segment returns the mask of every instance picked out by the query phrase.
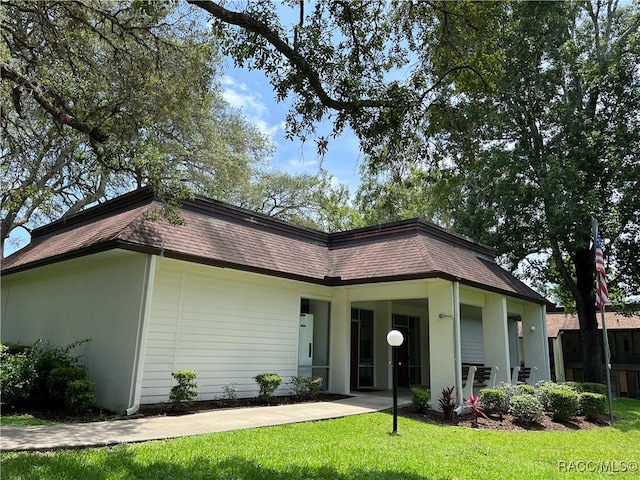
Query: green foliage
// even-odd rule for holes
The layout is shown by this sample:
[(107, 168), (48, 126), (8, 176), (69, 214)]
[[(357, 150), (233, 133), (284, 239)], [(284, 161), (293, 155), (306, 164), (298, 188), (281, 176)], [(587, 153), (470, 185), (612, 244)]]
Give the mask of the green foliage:
[(553, 419), (559, 421), (567, 421), (575, 416), (579, 406), (579, 396), (575, 391), (568, 389), (557, 388), (548, 390), (547, 395), (548, 400)]
[(566, 382), (562, 382), (560, 385), (569, 389), (579, 394), (583, 392), (583, 383), (572, 381), (568, 381)]
[(35, 388), (32, 394), (31, 400), (38, 404), (46, 404), (49, 400), (48, 378), (52, 370), (58, 368), (79, 367), (81, 363), (81, 356), (72, 356), (71, 351), (92, 340), (88, 338), (62, 346), (56, 346), (42, 341), (38, 341), (31, 347), (29, 355), (33, 363), (37, 373)]
[(584, 382), (580, 384), (581, 388), (580, 393), (585, 393), (587, 392), (599, 394), (606, 396), (607, 394), (607, 387), (605, 384), (589, 382)]
[(439, 405), (443, 413), (444, 418), (448, 420), (452, 418), (453, 412), (456, 406), (453, 396), (454, 387), (445, 387), (442, 391), (439, 400)]
[(576, 393), (577, 395), (577, 384), (569, 382), (559, 383), (548, 381), (541, 381), (536, 384), (536, 396), (542, 404), (545, 410), (549, 412), (553, 411), (553, 407), (551, 403), (550, 395), (550, 391), (555, 390), (561, 390)]
[(76, 380), (73, 380), (68, 383), (64, 395), (64, 406), (67, 411), (78, 414), (83, 413), (89, 410), (95, 401), (95, 384), (87, 379), (80, 379)]
[(315, 398), (319, 393), (321, 389), (323, 381), (323, 377), (292, 376), (288, 384), (295, 396), (305, 398)]
[(514, 422), (525, 424), (540, 423), (544, 416), (543, 407), (540, 401), (532, 395), (524, 394), (512, 396), (509, 402), (509, 412), (514, 418)]
[(262, 401), (266, 402), (280, 385), (283, 379), (279, 374), (273, 373), (263, 373), (254, 377), (254, 379), (257, 383), (259, 387), (259, 391), (258, 398)]
[(533, 386), (526, 384), (519, 384), (516, 386), (517, 394), (522, 394), (535, 395), (535, 389)]
[(512, 384), (508, 382), (500, 382), (496, 385), (496, 389), (504, 392), (505, 398), (505, 409), (508, 410), (509, 406), (510, 399), (514, 396), (518, 394), (517, 386)]
[(584, 392), (579, 397), (579, 410), (590, 420), (597, 420), (598, 416), (605, 413), (605, 409), (606, 395), (589, 392)]
[(250, 184), (244, 185), (228, 194), (224, 199), (239, 206), (305, 227), (317, 229), (327, 232), (341, 231), (360, 226), (359, 218), (354, 209), (349, 207), (350, 199), (348, 188), (342, 184), (336, 184), (335, 179), (324, 168), (314, 175), (306, 173), (294, 175), (282, 171), (269, 169), (271, 170), (256, 172)]
[(235, 401), (237, 400), (237, 386), (236, 382), (223, 386), (223, 394), (222, 398), (226, 400)]
[(508, 406), (506, 393), (503, 389), (493, 388), (484, 388), (480, 390), (480, 401), (484, 407), (485, 411), (490, 414), (498, 413), (502, 415), (502, 414), (506, 413)]
[[(13, 354), (3, 353), (0, 357), (0, 393), (2, 403), (8, 406), (14, 406), (26, 403), (30, 400), (31, 394), (37, 379), (37, 372), (31, 359), (26, 353), (19, 353)], [(3, 344), (3, 352), (8, 352), (8, 348), (7, 350)]]
[(52, 369), (47, 378), (47, 388), (50, 400), (63, 406), (65, 402), (66, 393), (70, 383), (77, 380), (88, 380), (85, 371), (78, 367), (57, 367)]
[(193, 370), (180, 370), (171, 373), (172, 377), (176, 380), (177, 384), (171, 387), (169, 399), (172, 409), (176, 409), (183, 405), (190, 406), (197, 396), (199, 384), (195, 380), (199, 374)]
[(420, 413), (427, 413), (430, 408), (430, 390), (420, 387), (411, 387), (412, 397), (412, 404), (415, 409)]
[(4, 240), (11, 230), (22, 225), (32, 227), (143, 185), (151, 186), (167, 204), (161, 214), (175, 223), (176, 217), (175, 200), (196, 193), (217, 197), (249, 183), (254, 165), (263, 162), (273, 150), (270, 141), (224, 100), (216, 78), (219, 58), (214, 40), (204, 22), (195, 21), (186, 7), (175, 2), (136, 2), (97, 0), (88, 4), (78, 1), (43, 3), (12, 2), (4, 4), (0, 25), (7, 34), (0, 37), (0, 49), (3, 53), (3, 94), (1, 98), (3, 152), (0, 191), (5, 192), (1, 206), (2, 229), (0, 239)]

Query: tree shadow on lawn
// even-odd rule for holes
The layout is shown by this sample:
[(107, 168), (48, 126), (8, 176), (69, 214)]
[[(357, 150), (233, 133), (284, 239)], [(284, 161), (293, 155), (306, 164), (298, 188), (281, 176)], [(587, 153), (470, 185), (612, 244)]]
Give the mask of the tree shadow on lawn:
[[(329, 466), (301, 466), (292, 464), (283, 469), (267, 468), (245, 457), (235, 456), (217, 461), (204, 453), (192, 452), (186, 463), (178, 459), (174, 462), (164, 460), (152, 462), (137, 457), (134, 451), (123, 446), (111, 448), (105, 461), (95, 464), (88, 461), (83, 451), (77, 451), (52, 454), (38, 454), (20, 455), (14, 458), (4, 458), (2, 462), (3, 478), (112, 478), (130, 478), (155, 480), (160, 479), (192, 480), (229, 479), (291, 480), (296, 478), (349, 480), (347, 479), (402, 480), (425, 480), (431, 477), (392, 470), (379, 471), (354, 468), (343, 474)], [(34, 476), (20, 476), (27, 472)]]

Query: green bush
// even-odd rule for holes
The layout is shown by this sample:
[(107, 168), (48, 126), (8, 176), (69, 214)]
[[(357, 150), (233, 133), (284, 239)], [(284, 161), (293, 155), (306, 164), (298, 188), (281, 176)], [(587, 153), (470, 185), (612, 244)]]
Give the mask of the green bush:
[(176, 380), (177, 384), (171, 388), (169, 399), (172, 409), (176, 409), (181, 405), (188, 405), (192, 404), (198, 394), (198, 390), (199, 384), (195, 380), (198, 374), (195, 370), (181, 370), (171, 373), (172, 377)]
[(83, 413), (89, 410), (95, 401), (95, 384), (87, 379), (80, 379), (76, 380), (73, 380), (68, 383), (64, 396), (64, 405), (66, 410), (73, 413)]
[(574, 417), (578, 409), (579, 403), (579, 395), (573, 390), (562, 388), (548, 390), (548, 400), (553, 419), (559, 421), (566, 421)]
[(495, 388), (500, 391), (504, 392), (505, 398), (505, 406), (504, 408), (505, 412), (509, 410), (510, 399), (518, 394), (518, 391), (516, 386), (510, 383), (506, 382), (499, 382)]
[(294, 395), (303, 398), (314, 398), (319, 394), (323, 381), (323, 377), (314, 377), (292, 376), (288, 383)]
[(583, 384), (579, 382), (571, 381), (568, 381), (558, 384), (569, 389), (579, 394), (583, 392)]
[(13, 354), (9, 354), (8, 349), (2, 348), (0, 371), (0, 396), (2, 403), (8, 406), (15, 406), (29, 403), (37, 378), (37, 373), (30, 357), (23, 353)]
[(516, 395), (510, 399), (509, 412), (514, 417), (514, 421), (518, 423), (525, 424), (540, 423), (544, 416), (543, 411), (543, 407), (540, 401), (534, 396), (526, 394)]
[(535, 389), (533, 386), (526, 384), (519, 384), (516, 386), (517, 394), (521, 395), (526, 394), (531, 395), (535, 395)]
[(486, 413), (490, 414), (497, 413), (502, 414), (507, 412), (507, 398), (505, 390), (496, 388), (484, 388), (480, 390), (480, 401), (483, 406)]
[(580, 411), (590, 420), (596, 420), (600, 414), (605, 414), (605, 406), (606, 396), (602, 394), (589, 392), (585, 392), (580, 395), (579, 402)]
[(430, 390), (425, 388), (417, 387), (411, 388), (412, 396), (412, 404), (415, 409), (420, 413), (427, 413), (430, 408)]
[(607, 386), (604, 384), (592, 382), (584, 382), (580, 384), (582, 393), (588, 393), (586, 392), (600, 394), (606, 396), (607, 394)]
[(51, 401), (60, 405), (64, 405), (66, 395), (66, 391), (70, 382), (77, 380), (88, 380), (88, 379), (84, 370), (78, 367), (55, 367), (49, 374), (47, 378), (47, 388), (49, 397)]
[(282, 377), (278, 374), (274, 373), (262, 373), (252, 378), (258, 383), (259, 389), (259, 393), (258, 398), (262, 401), (268, 401), (271, 396), (280, 385), (282, 381)]
[(542, 404), (544, 409), (549, 412), (553, 411), (553, 408), (550, 402), (549, 393), (552, 390), (562, 390), (577, 393), (575, 386), (570, 383), (559, 383), (548, 381), (541, 381), (536, 384), (536, 396)]
[(50, 401), (48, 389), (48, 376), (53, 369), (63, 367), (80, 367), (80, 357), (71, 355), (70, 351), (83, 344), (90, 341), (92, 339), (84, 339), (64, 346), (54, 346), (49, 343), (45, 343), (40, 339), (32, 345), (29, 350), (29, 356), (32, 360), (37, 374), (35, 387), (32, 396), (32, 401), (37, 404), (47, 405)]

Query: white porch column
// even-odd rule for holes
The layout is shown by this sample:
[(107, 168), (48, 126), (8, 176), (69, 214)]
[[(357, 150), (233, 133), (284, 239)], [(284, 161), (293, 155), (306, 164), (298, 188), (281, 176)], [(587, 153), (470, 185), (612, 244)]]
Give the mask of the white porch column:
[(527, 304), (522, 317), (522, 331), (525, 367), (537, 367), (537, 372), (535, 377), (536, 381), (543, 380), (550, 380), (550, 366), (545, 315), (545, 306), (534, 304)]
[(566, 378), (563, 355), (562, 338), (562, 332), (558, 332), (558, 336), (553, 339), (553, 350), (555, 369), (555, 376), (557, 382), (565, 382)]
[(482, 312), (483, 336), (485, 359), (485, 366), (498, 366), (496, 382), (509, 382), (511, 377), (507, 315), (507, 306), (506, 297), (501, 295), (487, 295), (486, 305)]
[(391, 330), (392, 322), (392, 301), (380, 301), (376, 303), (376, 317), (374, 323), (374, 334), (375, 370), (375, 385), (380, 388), (389, 389), (393, 389), (391, 363), (392, 359), (391, 350), (386, 340), (387, 333)]
[(351, 335), (350, 328), (350, 303), (347, 288), (341, 288), (336, 290), (331, 303), (330, 350), (330, 368), (329, 391), (333, 393), (342, 394), (350, 394), (350, 339)]
[[(455, 378), (454, 317), (454, 290), (452, 281), (437, 280), (429, 284), (429, 344), (430, 374), (431, 408), (439, 410), (438, 400), (444, 388), (455, 386)], [(441, 313), (444, 317), (440, 318)]]

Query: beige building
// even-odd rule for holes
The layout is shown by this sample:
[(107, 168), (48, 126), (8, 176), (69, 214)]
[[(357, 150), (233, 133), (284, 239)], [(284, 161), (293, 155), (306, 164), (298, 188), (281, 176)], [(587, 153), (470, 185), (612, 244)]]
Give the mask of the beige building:
[[(509, 381), (511, 368), (522, 363), (537, 367), (537, 379), (550, 379), (544, 298), (497, 265), (491, 249), (422, 221), (411, 220), (331, 234), (296, 227), (277, 220), (204, 198), (183, 202), (183, 226), (152, 219), (161, 205), (149, 190), (139, 190), (34, 231), (30, 245), (6, 258), (2, 265), (1, 341), (31, 343), (39, 339), (62, 345), (86, 338), (93, 339), (80, 347), (91, 378), (96, 383), (98, 405), (133, 414), (140, 404), (167, 401), (172, 384), (171, 372), (189, 368), (198, 371), (200, 400), (222, 396), (224, 386), (236, 383), (239, 396), (256, 396), (258, 387), (252, 377), (263, 372), (277, 372), (286, 379), (277, 394), (289, 394), (286, 382), (293, 375), (322, 375), (327, 391), (344, 394), (357, 389), (387, 389), (391, 387), (391, 351), (385, 340), (388, 330), (399, 329), (406, 338), (399, 350), (399, 385), (424, 385), (432, 389), (435, 408), (440, 390), (453, 385), (461, 401), (463, 364), (497, 367), (497, 380)], [(518, 347), (518, 326), (524, 333), (522, 355)]]

